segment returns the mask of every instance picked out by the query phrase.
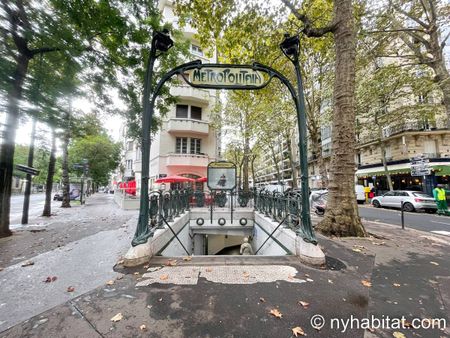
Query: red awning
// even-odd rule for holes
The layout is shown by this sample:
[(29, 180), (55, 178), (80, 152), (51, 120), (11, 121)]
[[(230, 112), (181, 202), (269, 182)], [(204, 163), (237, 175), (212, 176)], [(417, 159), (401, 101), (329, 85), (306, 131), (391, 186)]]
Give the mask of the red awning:
[(172, 176), (169, 176), (157, 179), (155, 182), (156, 183), (170, 183), (187, 182), (195, 182), (195, 180), (194, 179), (176, 175)]
[(201, 183), (202, 182), (207, 182), (207, 177), (201, 177), (199, 178), (194, 181), (199, 182)]

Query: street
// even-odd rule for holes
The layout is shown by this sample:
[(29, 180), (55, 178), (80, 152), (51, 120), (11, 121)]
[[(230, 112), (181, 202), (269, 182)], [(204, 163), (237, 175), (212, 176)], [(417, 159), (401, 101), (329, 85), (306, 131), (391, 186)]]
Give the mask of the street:
[[(433, 214), (413, 212), (404, 212), (404, 221), (405, 227), (423, 231), (430, 232), (443, 235), (450, 236), (450, 217), (442, 216)], [(369, 221), (378, 222), (401, 226), (401, 212), (397, 209), (374, 208), (371, 206), (362, 205), (364, 206), (359, 206), (359, 213), (362, 218)]]
[[(11, 206), (10, 219), (11, 229), (15, 229), (21, 227), (21, 223), (23, 206), (24, 194), (11, 196)], [(31, 194), (30, 199), (29, 212), (29, 224), (33, 224), (30, 221), (34, 217), (40, 216), (42, 214), (45, 201), (45, 193), (40, 193), (36, 194)], [(62, 203), (54, 200), (53, 202), (53, 192), (52, 195), (52, 208), (57, 207)]]

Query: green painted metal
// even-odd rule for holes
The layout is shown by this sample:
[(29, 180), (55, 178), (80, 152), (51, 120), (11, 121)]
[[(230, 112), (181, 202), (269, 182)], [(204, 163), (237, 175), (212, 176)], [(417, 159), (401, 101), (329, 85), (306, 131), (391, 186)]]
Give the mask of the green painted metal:
[[(154, 62), (156, 58), (156, 49), (152, 41), (152, 47), (147, 68), (145, 85), (144, 90), (144, 106), (142, 140), (142, 169), (141, 192), (139, 219), (135, 235), (132, 242), (133, 246), (144, 243), (153, 235), (153, 231), (149, 226), (149, 201), (148, 190), (149, 168), (150, 144), (150, 128), (153, 115), (154, 107), (155, 102), (163, 85), (172, 77), (178, 74), (182, 76), (189, 70), (207, 67), (224, 67), (224, 65), (216, 64), (202, 64), (200, 60), (189, 62), (176, 67), (164, 75), (157, 84), (153, 91), (151, 87)], [(262, 89), (270, 83), (272, 78), (276, 78), (282, 82), (288, 89), (296, 105), (300, 139), (299, 147), (300, 151), (301, 176), (302, 188), (302, 206), (301, 210), (302, 214), (301, 221), (302, 226), (298, 227), (297, 234), (303, 237), (306, 241), (317, 244), (314, 232), (312, 228), (309, 212), (309, 190), (307, 178), (306, 116), (303, 89), (298, 64), (298, 54), (294, 63), (296, 69), (298, 84), (298, 95), (287, 78), (277, 71), (270, 67), (257, 63), (250, 65), (225, 65), (232, 67), (250, 69), (263, 72), (268, 75), (268, 80), (260, 86), (219, 86), (191, 85), (194, 87), (203, 88), (226, 89), (239, 89), (243, 90), (258, 89)], [(187, 196), (180, 197), (175, 191), (175, 200), (170, 203), (174, 203), (175, 216), (179, 216), (181, 210), (189, 209), (189, 203), (186, 203)], [(274, 207), (272, 199), (267, 196), (260, 196), (258, 197), (262, 199), (262, 210), (268, 215)], [(184, 205), (179, 201), (184, 198)], [(152, 93), (152, 97), (149, 101), (150, 93)]]

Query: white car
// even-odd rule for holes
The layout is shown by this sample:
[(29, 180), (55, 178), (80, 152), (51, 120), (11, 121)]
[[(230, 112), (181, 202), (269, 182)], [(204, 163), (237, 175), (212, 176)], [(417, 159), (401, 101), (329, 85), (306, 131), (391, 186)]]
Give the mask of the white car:
[(417, 210), (422, 210), (433, 213), (436, 212), (437, 208), (434, 198), (427, 194), (422, 192), (414, 191), (398, 190), (396, 191), (390, 191), (381, 196), (374, 197), (372, 200), (372, 205), (377, 208), (382, 207), (389, 207), (401, 209), (401, 203), (404, 202), (404, 210), (409, 212)]

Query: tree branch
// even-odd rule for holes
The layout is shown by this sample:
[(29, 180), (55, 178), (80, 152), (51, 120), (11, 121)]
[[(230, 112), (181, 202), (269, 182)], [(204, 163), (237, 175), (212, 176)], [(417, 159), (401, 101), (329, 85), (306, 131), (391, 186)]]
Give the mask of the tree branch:
[(421, 29), (415, 28), (400, 28), (398, 29), (390, 29), (382, 30), (364, 31), (361, 32), (368, 34), (387, 33), (407, 32), (421, 32), (425, 34), (426, 32), (426, 31)]
[(450, 36), (450, 30), (448, 33), (441, 43), (441, 48), (444, 48), (446, 43), (446, 41)]
[(394, 5), (391, 0), (390, 3), (390, 5), (397, 11), (407, 17), (414, 21), (426, 29), (429, 29), (430, 27), (431, 26), (427, 24), (418, 18), (415, 17), (410, 14), (398, 6)]
[(309, 37), (321, 37), (326, 34), (335, 30), (336, 23), (332, 23), (324, 27), (318, 28), (314, 27), (309, 17), (304, 14), (299, 12), (292, 3), (288, 0), (281, 0), (291, 11), (298, 20), (302, 22), (304, 26), (303, 31), (304, 34)]
[(39, 48), (30, 50), (31, 55), (34, 56), (38, 54), (42, 54), (55, 51), (61, 51), (62, 49), (58, 47), (41, 47), (43, 48)]

